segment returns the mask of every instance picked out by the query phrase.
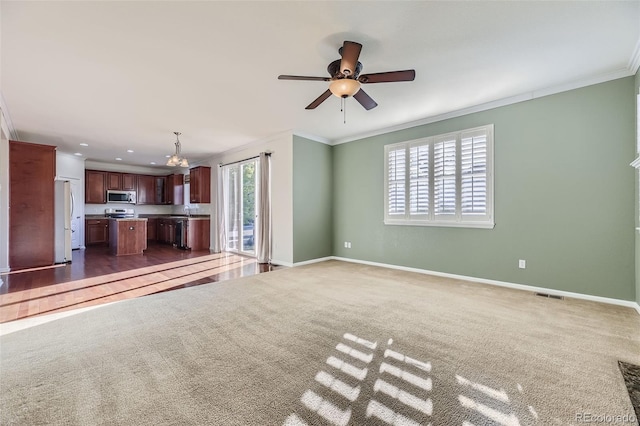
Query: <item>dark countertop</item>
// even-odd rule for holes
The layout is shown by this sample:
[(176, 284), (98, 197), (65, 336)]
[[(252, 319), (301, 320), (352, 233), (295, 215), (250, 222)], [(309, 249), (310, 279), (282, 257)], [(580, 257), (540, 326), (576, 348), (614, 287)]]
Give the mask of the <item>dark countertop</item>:
[[(189, 216), (183, 215), (152, 214), (141, 214), (134, 218), (123, 218), (128, 220), (135, 219), (184, 219), (186, 218), (192, 220), (210, 220), (210, 215), (193, 215)], [(102, 214), (89, 214), (85, 215), (85, 219), (112, 219)]]
[(189, 216), (183, 215), (178, 215), (156, 214), (140, 214), (139, 216), (140, 218), (157, 219), (178, 219), (201, 220), (210, 220), (210, 215), (193, 215)]

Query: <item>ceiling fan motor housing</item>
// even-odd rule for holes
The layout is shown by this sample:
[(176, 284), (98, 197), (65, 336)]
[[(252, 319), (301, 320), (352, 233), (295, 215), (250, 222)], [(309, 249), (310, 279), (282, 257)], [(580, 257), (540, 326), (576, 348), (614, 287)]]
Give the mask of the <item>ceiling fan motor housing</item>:
[(328, 73), (330, 74), (332, 78), (350, 78), (357, 79), (362, 69), (362, 63), (358, 61), (355, 71), (351, 75), (347, 76), (343, 75), (340, 69), (341, 62), (340, 58), (330, 63), (327, 68)]

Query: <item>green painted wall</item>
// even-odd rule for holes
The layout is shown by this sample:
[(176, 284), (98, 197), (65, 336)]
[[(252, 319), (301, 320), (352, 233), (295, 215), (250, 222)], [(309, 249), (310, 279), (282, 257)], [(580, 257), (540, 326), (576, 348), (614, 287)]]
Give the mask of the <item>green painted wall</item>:
[[(635, 154), (634, 77), (621, 79), (469, 115), (338, 145), (333, 147), (334, 194), (333, 255), (371, 261), (627, 300), (635, 300), (635, 242), (632, 230), (634, 226), (634, 171), (629, 165)], [(385, 226), (383, 222), (383, 145), (477, 126), (495, 124), (495, 228), (491, 230), (433, 227)], [(527, 269), (518, 269), (518, 258), (527, 260)], [(352, 241), (352, 249), (344, 249), (343, 241)]]
[[(638, 304), (640, 304), (640, 235), (636, 230), (635, 237), (635, 262), (636, 266), (635, 289), (635, 299)], [(635, 213), (636, 227), (640, 227), (640, 207), (639, 209), (640, 201), (640, 180), (638, 177), (638, 171), (636, 171), (635, 188)], [(640, 90), (640, 71), (639, 69), (635, 76), (635, 90), (633, 93), (635, 100)], [(640, 123), (640, 119), (633, 120), (636, 124), (636, 132), (637, 137), (640, 137), (640, 131), (637, 127)], [(637, 100), (634, 104), (635, 106), (636, 118), (640, 113), (637, 109), (638, 105)]]
[(330, 256), (332, 252), (332, 189), (333, 185), (332, 164), (332, 147), (328, 145), (294, 135), (293, 141), (293, 263)]

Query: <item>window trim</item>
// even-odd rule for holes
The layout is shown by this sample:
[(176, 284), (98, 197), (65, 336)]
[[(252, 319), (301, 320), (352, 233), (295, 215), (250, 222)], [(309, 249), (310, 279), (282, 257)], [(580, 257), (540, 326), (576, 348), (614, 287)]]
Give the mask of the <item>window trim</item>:
[[(490, 124), (462, 130), (392, 144), (384, 145), (384, 225), (392, 225), (452, 227), (492, 229), (495, 227), (494, 210), (494, 125)], [(486, 214), (476, 219), (473, 214), (464, 215), (461, 211), (461, 182), (462, 176), (460, 164), (461, 160), (461, 140), (463, 135), (482, 131), (486, 133), (487, 142), (486, 147), (487, 156), (486, 171), (487, 184), (486, 189)], [(456, 144), (456, 210), (455, 214), (435, 216), (434, 211), (434, 144), (439, 141), (449, 139), (455, 136)], [(420, 145), (429, 145), (429, 214), (410, 215), (410, 148)], [(403, 214), (389, 215), (389, 152), (404, 147), (406, 160), (405, 169), (405, 206)]]

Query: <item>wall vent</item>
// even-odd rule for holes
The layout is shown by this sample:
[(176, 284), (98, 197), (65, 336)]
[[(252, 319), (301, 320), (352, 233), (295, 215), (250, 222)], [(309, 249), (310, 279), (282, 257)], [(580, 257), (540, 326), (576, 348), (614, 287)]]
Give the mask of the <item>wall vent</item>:
[(533, 293), (537, 296), (548, 298), (556, 299), (560, 300), (564, 300), (564, 296), (550, 294), (535, 292), (537, 293)]

